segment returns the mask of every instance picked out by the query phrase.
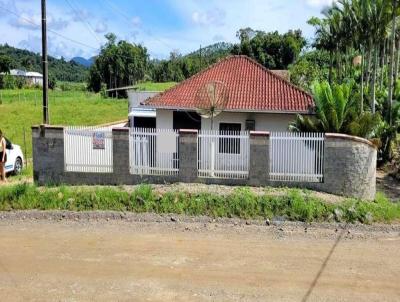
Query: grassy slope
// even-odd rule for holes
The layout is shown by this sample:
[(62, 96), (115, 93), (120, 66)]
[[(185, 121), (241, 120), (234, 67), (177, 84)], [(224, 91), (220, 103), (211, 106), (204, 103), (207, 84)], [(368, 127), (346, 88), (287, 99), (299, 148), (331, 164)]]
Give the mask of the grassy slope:
[[(81, 91), (50, 91), (49, 96), (50, 123), (56, 125), (95, 125), (125, 119), (127, 116), (127, 100), (112, 100), (102, 99), (99, 94), (95, 94)], [(31, 126), (42, 122), (41, 91), (33, 89), (25, 89), (21, 90), (0, 90), (0, 100), (2, 100), (2, 104), (0, 104), (0, 128), (14, 143), (19, 144), (23, 149), (23, 131), (26, 130), (27, 146), (27, 151), (28, 157), (31, 157)]]
[(174, 82), (157, 83), (151, 82), (146, 82), (144, 83), (139, 84), (136, 86), (140, 89), (138, 90), (153, 91), (163, 91), (172, 87), (176, 85), (178, 83)]

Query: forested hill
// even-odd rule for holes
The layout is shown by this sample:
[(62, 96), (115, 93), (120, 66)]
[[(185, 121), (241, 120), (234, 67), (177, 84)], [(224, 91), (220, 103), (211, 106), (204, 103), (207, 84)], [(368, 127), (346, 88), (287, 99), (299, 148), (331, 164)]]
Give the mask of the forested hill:
[(216, 62), (220, 59), (230, 55), (233, 48), (233, 44), (223, 42), (219, 42), (197, 50), (188, 54), (184, 55), (177, 53), (171, 53), (169, 60), (154, 60), (151, 65), (151, 76), (154, 81), (161, 82), (165, 82), (172, 81), (179, 82), (191, 76), (210, 65)]
[(219, 58), (224, 57), (230, 54), (232, 49), (234, 45), (230, 43), (223, 42), (219, 42), (199, 49), (184, 56), (187, 57), (200, 56), (201, 54), (201, 57), (209, 59), (214, 58)]
[[(54, 78), (59, 81), (64, 81), (81, 82), (86, 80), (88, 75), (88, 68), (82, 65), (72, 62), (65, 61), (63, 58), (59, 59), (50, 56), (48, 57), (49, 65), (49, 76)], [(20, 69), (39, 72), (42, 74), (41, 55), (30, 51), (16, 48), (6, 44), (4, 45), (0, 45), (0, 56), (5, 55), (11, 59), (10, 69)]]

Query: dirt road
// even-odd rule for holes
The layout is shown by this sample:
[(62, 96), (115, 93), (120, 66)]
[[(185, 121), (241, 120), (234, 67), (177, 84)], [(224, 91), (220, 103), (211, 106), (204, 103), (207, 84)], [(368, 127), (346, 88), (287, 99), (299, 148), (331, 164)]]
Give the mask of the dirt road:
[(400, 301), (400, 228), (384, 229), (368, 228), (345, 230), (327, 227), (279, 224), (272, 226), (237, 224), (166, 222), (83, 221), (11, 220), (3, 218), (0, 222), (0, 301)]

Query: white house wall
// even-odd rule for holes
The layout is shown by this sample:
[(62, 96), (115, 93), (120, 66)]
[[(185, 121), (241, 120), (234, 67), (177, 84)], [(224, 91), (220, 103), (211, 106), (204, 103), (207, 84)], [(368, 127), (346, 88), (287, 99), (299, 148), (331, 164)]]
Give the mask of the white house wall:
[(255, 118), (256, 130), (259, 131), (280, 132), (287, 131), (290, 123), (295, 120), (296, 116), (297, 115), (291, 114), (282, 114), (278, 113), (274, 114), (270, 113), (265, 113), (267, 114), (255, 114)]
[[(245, 131), (246, 120), (255, 120), (255, 131), (287, 131), (289, 123), (295, 119), (295, 115), (291, 114), (287, 114), (259, 113), (245, 113), (227, 112), (223, 112), (218, 116), (214, 118), (213, 127), (214, 131), (219, 129), (219, 123), (241, 123), (241, 129)], [(211, 130), (211, 120), (202, 118), (202, 130)]]
[(35, 77), (29, 78), (32, 80), (30, 80), (33, 85), (36, 85), (43, 86), (43, 78)]
[(159, 129), (172, 129), (173, 127), (173, 111), (171, 110), (156, 109), (156, 127)]
[[(246, 120), (255, 120), (255, 131), (263, 131), (278, 132), (287, 131), (289, 123), (295, 119), (295, 114), (271, 113), (255, 113), (233, 112), (224, 112), (214, 118), (213, 129), (218, 131), (220, 123), (241, 123), (241, 130), (245, 130)], [(157, 109), (156, 127), (160, 129), (173, 129), (173, 110)], [(202, 118), (201, 124), (202, 130), (211, 130), (211, 119)]]

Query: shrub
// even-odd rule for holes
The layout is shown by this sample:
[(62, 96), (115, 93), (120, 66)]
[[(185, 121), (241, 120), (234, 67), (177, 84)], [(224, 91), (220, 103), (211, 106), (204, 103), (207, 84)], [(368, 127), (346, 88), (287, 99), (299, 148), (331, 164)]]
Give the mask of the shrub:
[(2, 76), (3, 80), (2, 81), (2, 89), (15, 89), (16, 87), (15, 78), (12, 76), (8, 74)]
[(15, 84), (16, 88), (21, 89), (25, 87), (26, 85), (26, 80), (22, 77), (16, 77), (15, 80)]

